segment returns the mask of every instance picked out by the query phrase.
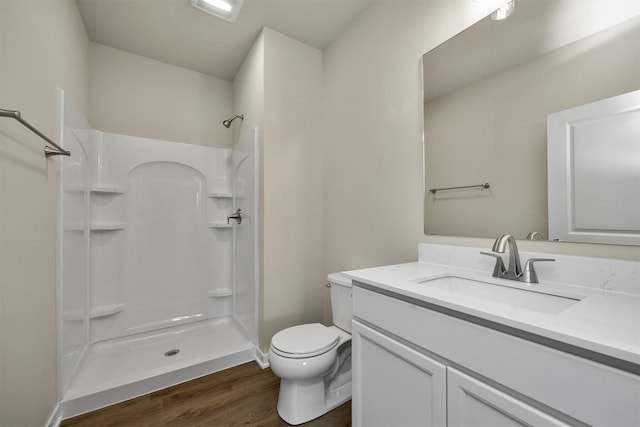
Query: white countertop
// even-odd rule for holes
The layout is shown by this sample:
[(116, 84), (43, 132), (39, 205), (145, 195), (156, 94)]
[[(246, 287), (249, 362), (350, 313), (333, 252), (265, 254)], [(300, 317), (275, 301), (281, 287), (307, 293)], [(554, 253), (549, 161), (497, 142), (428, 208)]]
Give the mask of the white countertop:
[[(492, 269), (485, 270), (462, 268), (458, 266), (419, 261), (409, 263), (342, 272), (345, 276), (359, 282), (399, 295), (408, 297), (487, 320), (629, 362), (640, 365), (640, 295), (614, 291), (605, 288), (586, 287), (542, 280), (540, 275), (540, 283), (531, 285), (510, 280), (492, 278)], [(580, 301), (557, 313), (546, 313), (517, 307), (507, 303), (437, 288), (417, 281), (435, 278), (444, 275), (451, 275), (502, 284), (506, 286), (525, 289), (534, 287), (539, 290), (576, 295), (582, 297)]]

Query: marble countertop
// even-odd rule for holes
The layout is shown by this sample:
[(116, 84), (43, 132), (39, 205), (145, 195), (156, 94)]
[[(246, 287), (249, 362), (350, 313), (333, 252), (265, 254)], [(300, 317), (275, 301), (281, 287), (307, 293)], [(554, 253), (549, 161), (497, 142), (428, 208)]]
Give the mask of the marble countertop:
[[(585, 287), (540, 279), (540, 283), (531, 285), (511, 280), (493, 278), (490, 271), (420, 261), (408, 263), (342, 272), (348, 278), (394, 294), (422, 301), (520, 330), (632, 363), (640, 366), (640, 295), (591, 287)], [(428, 280), (448, 275), (488, 282), (518, 289), (539, 291), (574, 296), (580, 300), (566, 308), (550, 312), (527, 309), (513, 305), (503, 299), (501, 301), (459, 291), (453, 291), (429, 285)]]

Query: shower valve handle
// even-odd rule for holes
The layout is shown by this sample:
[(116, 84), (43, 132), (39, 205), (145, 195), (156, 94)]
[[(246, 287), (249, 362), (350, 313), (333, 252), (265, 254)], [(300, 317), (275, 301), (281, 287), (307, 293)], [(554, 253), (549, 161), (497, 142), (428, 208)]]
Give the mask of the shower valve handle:
[(237, 224), (241, 224), (242, 222), (242, 215), (241, 210), (242, 209), (238, 208), (235, 213), (229, 216), (227, 216), (227, 222), (229, 225), (231, 217), (237, 221)]

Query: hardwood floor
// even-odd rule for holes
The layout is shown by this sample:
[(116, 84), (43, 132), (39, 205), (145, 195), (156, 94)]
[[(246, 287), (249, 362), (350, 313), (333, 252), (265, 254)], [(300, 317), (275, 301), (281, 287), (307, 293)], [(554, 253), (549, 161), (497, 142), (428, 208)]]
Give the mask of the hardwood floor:
[[(61, 423), (61, 427), (192, 427), (219, 426), (223, 427), (248, 426), (281, 427), (289, 425), (279, 418), (276, 408), (279, 388), (279, 378), (268, 369), (263, 370), (254, 362), (245, 364), (99, 410), (65, 420)], [(305, 427), (334, 427), (351, 426), (351, 401), (321, 417), (304, 424)]]

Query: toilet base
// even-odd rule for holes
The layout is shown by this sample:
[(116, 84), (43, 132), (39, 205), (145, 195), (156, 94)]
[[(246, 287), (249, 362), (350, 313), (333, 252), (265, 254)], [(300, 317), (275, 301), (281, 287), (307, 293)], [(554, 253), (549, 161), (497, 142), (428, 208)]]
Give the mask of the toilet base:
[(322, 378), (318, 381), (294, 381), (282, 379), (280, 385), (280, 390), (277, 408), (279, 416), (286, 422), (291, 425), (298, 425), (309, 421), (319, 417), (337, 407), (350, 400), (352, 393), (351, 381), (345, 382), (341, 384), (330, 384), (327, 388)]
[[(284, 358), (270, 351), (273, 372), (281, 378), (279, 395), (277, 408), (279, 416), (290, 425), (298, 425), (317, 418), (350, 400), (352, 393), (351, 335), (333, 326), (340, 336), (341, 342), (335, 349), (322, 355), (310, 358), (294, 359)], [(326, 371), (315, 374), (321, 367)], [(325, 363), (327, 358), (332, 363)]]

